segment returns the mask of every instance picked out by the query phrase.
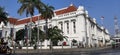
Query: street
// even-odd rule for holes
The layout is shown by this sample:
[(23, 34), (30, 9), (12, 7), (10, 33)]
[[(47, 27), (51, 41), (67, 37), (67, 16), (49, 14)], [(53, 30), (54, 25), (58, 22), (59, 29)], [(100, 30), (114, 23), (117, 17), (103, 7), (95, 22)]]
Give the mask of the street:
[(103, 52), (61, 52), (57, 53), (59, 52), (46, 53), (27, 53), (29, 54), (25, 53), (19, 53), (14, 55), (119, 55), (120, 54), (120, 50), (113, 51), (109, 50), (111, 51)]

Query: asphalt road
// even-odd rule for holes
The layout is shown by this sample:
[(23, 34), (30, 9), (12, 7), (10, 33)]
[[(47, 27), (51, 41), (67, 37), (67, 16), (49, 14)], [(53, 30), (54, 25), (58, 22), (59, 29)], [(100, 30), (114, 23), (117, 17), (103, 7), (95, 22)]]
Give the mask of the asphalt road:
[(14, 55), (120, 55), (120, 50), (106, 50), (102, 51), (90, 51), (86, 52), (88, 51), (84, 52), (79, 51), (65, 52), (50, 52), (44, 53), (46, 52), (42, 53), (27, 53), (29, 54), (25, 53), (17, 53)]

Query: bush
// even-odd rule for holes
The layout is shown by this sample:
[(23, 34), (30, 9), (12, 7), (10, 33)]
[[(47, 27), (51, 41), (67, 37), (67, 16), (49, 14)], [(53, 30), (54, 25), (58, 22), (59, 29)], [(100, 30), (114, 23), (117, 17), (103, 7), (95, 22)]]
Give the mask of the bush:
[(22, 49), (22, 46), (17, 47), (20, 49)]
[(74, 47), (75, 43), (77, 43), (77, 40), (73, 39), (72, 42)]
[(35, 44), (34, 49), (37, 49), (37, 45), (36, 46)]

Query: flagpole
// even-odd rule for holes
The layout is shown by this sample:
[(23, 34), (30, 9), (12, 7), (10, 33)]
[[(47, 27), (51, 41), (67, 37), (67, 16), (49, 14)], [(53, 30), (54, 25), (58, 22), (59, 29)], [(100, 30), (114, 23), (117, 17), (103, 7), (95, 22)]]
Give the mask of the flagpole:
[(103, 26), (104, 25), (103, 22), (104, 17), (102, 15), (101, 20), (101, 25)]

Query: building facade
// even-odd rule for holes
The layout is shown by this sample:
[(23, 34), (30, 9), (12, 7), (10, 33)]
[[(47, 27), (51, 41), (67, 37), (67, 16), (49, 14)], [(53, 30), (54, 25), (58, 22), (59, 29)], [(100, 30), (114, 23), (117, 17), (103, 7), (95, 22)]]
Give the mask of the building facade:
[[(64, 36), (67, 36), (68, 38), (67, 42), (66, 40), (63, 41), (67, 43), (67, 45), (71, 46), (72, 41), (73, 39), (77, 40), (78, 45), (81, 44), (85, 47), (88, 46), (88, 47), (103, 46), (107, 43), (106, 42), (110, 40), (110, 36), (108, 30), (103, 27), (104, 26), (99, 26), (98, 23), (97, 23), (95, 18), (93, 18), (89, 17), (87, 9), (86, 11), (83, 6), (79, 6), (78, 8), (76, 7), (72, 4), (70, 6), (60, 9), (54, 11), (54, 15), (55, 15), (52, 19), (48, 20), (48, 27), (51, 27), (58, 26), (58, 28), (62, 30), (64, 32)], [(0, 36), (6, 38), (7, 41), (8, 37), (12, 34), (10, 33), (13, 32), (13, 36), (14, 38), (12, 39), (16, 39), (15, 38), (16, 33), (15, 32), (21, 29), (24, 29), (25, 27), (25, 25), (29, 25), (30, 24), (30, 20), (31, 18), (29, 17), (21, 19), (17, 19), (15, 18), (9, 17), (9, 21), (7, 25), (8, 26), (4, 26), (3, 22), (2, 24), (1, 22), (1, 26), (0, 24), (2, 35)], [(34, 26), (35, 24), (39, 24), (37, 25), (41, 28), (40, 29), (44, 31), (45, 21), (46, 20), (42, 19), (40, 15), (37, 15), (32, 17), (32, 21), (36, 23), (32, 25)], [(49, 45), (49, 41), (44, 41), (43, 45), (45, 46)], [(11, 29), (14, 28), (13, 30)]]

